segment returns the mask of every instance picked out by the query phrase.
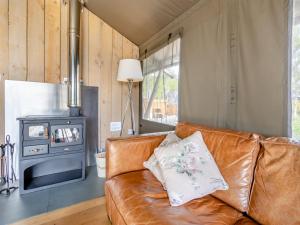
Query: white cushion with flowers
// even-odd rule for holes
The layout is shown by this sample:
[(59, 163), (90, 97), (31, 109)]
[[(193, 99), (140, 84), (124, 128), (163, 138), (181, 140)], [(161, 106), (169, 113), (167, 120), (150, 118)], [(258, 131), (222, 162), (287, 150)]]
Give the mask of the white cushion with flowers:
[[(152, 155), (148, 160), (143, 163), (144, 167), (150, 170), (154, 176), (158, 179), (165, 189), (165, 183), (162, 175), (160, 166), (154, 154), (152, 154)], [(165, 147), (171, 144), (177, 143), (178, 142), (182, 140), (178, 137), (177, 137), (175, 133), (169, 133), (159, 146), (160, 147)]]
[(203, 139), (201, 132), (198, 131), (177, 143), (162, 147), (156, 148), (154, 153), (159, 163), (166, 189), (168, 193), (171, 206), (179, 206), (191, 200), (205, 196), (214, 192), (217, 190), (227, 190), (228, 186), (221, 174), (214, 160)]

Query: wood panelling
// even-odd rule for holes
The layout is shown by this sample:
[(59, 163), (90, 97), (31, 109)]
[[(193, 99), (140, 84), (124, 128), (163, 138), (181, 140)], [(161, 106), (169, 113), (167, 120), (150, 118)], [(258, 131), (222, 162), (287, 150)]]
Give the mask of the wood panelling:
[[(0, 0), (0, 21), (0, 74), (4, 72), (4, 77), (1, 82), (2, 87), (5, 79), (23, 80), (55, 83), (60, 83), (68, 74), (68, 7), (62, 0)], [(119, 60), (123, 58), (138, 58), (138, 47), (92, 13), (84, 8), (81, 15), (81, 40), (80, 45), (81, 73), (81, 77), (85, 85), (94, 86), (99, 87), (99, 100), (98, 104), (99, 108), (99, 146), (104, 148), (106, 139), (111, 136), (118, 136), (119, 132), (110, 133), (110, 122), (116, 122), (121, 121), (121, 116), (124, 111), (128, 93), (127, 83), (120, 84), (117, 80), (117, 75)], [(0, 99), (0, 104), (1, 108), (0, 117), (1, 124), (0, 131), (1, 138), (4, 138), (4, 95), (3, 88), (0, 87), (1, 94)], [(134, 101), (136, 121), (136, 129), (138, 118), (138, 84), (134, 84)], [(127, 131), (130, 126), (130, 116), (128, 112), (124, 129), (124, 135), (127, 135)]]
[[(128, 96), (128, 84), (124, 82), (118, 82), (117, 79), (118, 68), (120, 59), (129, 58), (134, 58), (139, 59), (139, 48), (126, 38), (121, 35), (117, 32), (113, 30), (112, 65), (112, 81), (111, 85), (112, 93), (112, 114), (111, 121), (121, 121), (125, 113)], [(139, 111), (139, 89), (138, 83), (134, 83), (133, 94), (134, 105), (135, 127), (136, 131), (138, 131)], [(126, 136), (130, 127), (131, 129), (130, 116), (130, 105), (128, 108), (125, 119), (124, 124), (123, 136)], [(111, 132), (111, 136), (118, 136), (120, 132)]]
[(98, 17), (91, 13), (89, 13), (89, 25), (88, 23), (89, 29), (89, 64), (88, 85), (93, 86), (99, 87), (100, 85), (100, 62), (101, 46), (100, 42), (101, 34), (101, 23), (102, 21)]
[(80, 49), (80, 54), (81, 68), (80, 66), (81, 72), (81, 78), (86, 86), (87, 85), (89, 84), (89, 79), (88, 81), (89, 75), (88, 76), (89, 72), (89, 11), (85, 8), (84, 8), (82, 13), (81, 22), (81, 30)]
[[(88, 52), (89, 62), (88, 85), (90, 86), (94, 86), (99, 88), (98, 95), (98, 100), (102, 99), (101, 98), (100, 95), (101, 91), (99, 87), (100, 87), (100, 83), (101, 61), (100, 54), (101, 56), (101, 39), (100, 41), (101, 35), (101, 19), (91, 13), (89, 13), (89, 24), (88, 22), (89, 30), (89, 54)], [(100, 138), (102, 135), (101, 132), (101, 105), (99, 100), (98, 102), (98, 132)], [(101, 137), (100, 139), (99, 137), (98, 143), (99, 147), (101, 144)]]
[(4, 133), (5, 117), (4, 98), (4, 83), (6, 79), (8, 79), (9, 64), (8, 63), (8, 50), (9, 52), (8, 45), (8, 10), (9, 6), (8, 4), (8, 0), (1, 0), (0, 3), (0, 56), (0, 143), (4, 143)]
[(61, 50), (60, 63), (60, 80), (62, 81), (65, 79), (63, 78), (68, 78), (68, 70), (69, 72), (68, 63), (68, 33), (69, 7), (67, 3), (63, 1), (61, 2), (60, 17), (61, 15), (60, 22), (60, 46)]
[(26, 80), (27, 76), (27, 0), (9, 0), (9, 59), (9, 79), (16, 80)]
[[(99, 92), (99, 108), (100, 128), (99, 132), (101, 137), (99, 141), (101, 147), (105, 147), (105, 141), (107, 137), (119, 135), (119, 132), (110, 132), (110, 122), (116, 122), (121, 121), (121, 115), (124, 115), (128, 93), (127, 83), (121, 83), (117, 81), (118, 64), (120, 59), (125, 58), (138, 58), (138, 47), (109, 26), (91, 12), (88, 13), (87, 19), (83, 20), (83, 23), (88, 23), (88, 34), (84, 34), (88, 39), (88, 53), (81, 53), (86, 56), (82, 56), (82, 61), (88, 61), (88, 69), (82, 69), (86, 72), (83, 75), (84, 82), (91, 86), (95, 86), (100, 87)], [(135, 83), (134, 94), (135, 106), (136, 126), (138, 122), (138, 85)], [(124, 128), (124, 135), (127, 135), (127, 131), (130, 126), (130, 115), (128, 110), (126, 117)], [(85, 44), (84, 38), (81, 45)], [(84, 22), (86, 20), (89, 22)]]
[(60, 54), (61, 56), (60, 47), (60, 8), (61, 0), (46, 0), (45, 3), (45, 81), (48, 83), (59, 83), (61, 75), (60, 70)]
[(44, 60), (45, 33), (44, 30), (44, 11), (45, 9), (44, 0), (29, 0), (28, 3), (28, 17), (27, 21), (28, 27), (27, 33), (28, 59), (27, 63), (28, 71), (27, 80), (30, 81), (44, 82), (44, 67), (45, 69)]
[(100, 75), (100, 105), (101, 113), (100, 117), (101, 125), (101, 147), (104, 147), (106, 138), (110, 136), (110, 125), (112, 114), (111, 107), (112, 101), (112, 93), (111, 82), (112, 70), (111, 66), (112, 62), (112, 28), (106, 24), (107, 23), (102, 22), (101, 27), (101, 36), (100, 40), (101, 44), (100, 67), (101, 72)]
[[(122, 107), (122, 85), (121, 83), (117, 81), (117, 77), (118, 67), (120, 59), (122, 59), (123, 55), (123, 38), (121, 34), (114, 30), (113, 29), (113, 34), (112, 41), (113, 39), (112, 50), (112, 72), (111, 81), (112, 87), (111, 85), (112, 99), (112, 103), (111, 107), (112, 111), (112, 119), (111, 117), (112, 122), (116, 122), (121, 121)], [(111, 136), (118, 136), (120, 132), (113, 132), (112, 131)]]

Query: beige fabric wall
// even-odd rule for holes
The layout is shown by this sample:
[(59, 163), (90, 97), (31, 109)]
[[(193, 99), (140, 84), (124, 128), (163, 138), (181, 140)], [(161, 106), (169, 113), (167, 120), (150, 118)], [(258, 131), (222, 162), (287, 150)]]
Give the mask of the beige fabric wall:
[(180, 84), (180, 119), (204, 124), (212, 126), (219, 126), (224, 127), (227, 110), (226, 99), (228, 88), (227, 76), (228, 54), (227, 48), (228, 42), (227, 28), (226, 7), (225, 1), (206, 1), (199, 9), (180, 24), (184, 27), (182, 39), (181, 53)]
[(236, 2), (238, 3), (238, 11), (237, 15), (238, 29), (237, 35), (238, 39), (238, 55), (237, 60), (238, 70), (237, 85), (238, 89), (237, 114), (237, 128), (244, 130), (256, 131), (258, 127), (258, 131), (264, 134), (273, 135), (286, 135), (287, 131), (287, 100), (287, 82), (288, 74), (287, 70), (288, 36), (288, 24), (287, 20), (288, 16), (288, 1), (284, 0), (250, 0), (241, 0)]
[(261, 133), (267, 135), (287, 135), (287, 89), (288, 15), (288, 0), (202, 0), (190, 10), (145, 43), (140, 46), (140, 54), (166, 38), (168, 33), (175, 31), (182, 27), (183, 31), (181, 51), (180, 88), (180, 120), (195, 122), (214, 127), (222, 127)]

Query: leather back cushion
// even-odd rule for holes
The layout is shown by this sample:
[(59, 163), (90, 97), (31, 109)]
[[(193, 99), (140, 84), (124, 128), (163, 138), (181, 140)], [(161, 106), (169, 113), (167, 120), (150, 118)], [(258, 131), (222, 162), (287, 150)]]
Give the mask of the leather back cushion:
[(218, 191), (212, 194), (214, 196), (218, 198), (242, 212), (248, 211), (250, 191), (253, 178), (254, 169), (260, 148), (258, 135), (254, 135), (250, 133), (230, 131), (226, 130), (207, 128), (202, 126), (186, 123), (179, 123), (176, 128), (176, 134), (182, 138), (186, 137), (198, 130), (202, 133), (205, 142), (208, 148), (211, 152), (224, 178), (229, 186), (229, 190), (225, 191)]
[(283, 224), (287, 225), (296, 224), (300, 224), (300, 145), (292, 142), (286, 138), (269, 138), (262, 142), (262, 150), (257, 163), (254, 180), (249, 209), (249, 215), (262, 224)]
[(202, 125), (195, 124), (187, 122), (179, 122), (176, 126), (176, 134), (181, 138), (189, 136), (195, 132), (196, 131), (215, 131), (222, 132), (230, 134), (238, 135), (246, 138), (250, 138), (252, 137), (256, 139), (261, 137), (260, 135), (251, 133), (249, 132), (238, 131), (234, 131), (229, 129), (224, 129), (207, 127)]
[(109, 179), (117, 175), (133, 171), (140, 170), (144, 169), (143, 162), (147, 160), (153, 153), (154, 149), (159, 146), (159, 145), (164, 139), (166, 135), (152, 136), (135, 136), (128, 138), (110, 138), (106, 140), (106, 178)]

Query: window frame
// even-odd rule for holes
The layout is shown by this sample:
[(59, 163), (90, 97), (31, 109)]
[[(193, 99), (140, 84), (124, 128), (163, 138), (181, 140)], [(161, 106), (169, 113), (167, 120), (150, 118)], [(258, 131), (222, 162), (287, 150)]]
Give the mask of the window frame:
[(287, 92), (285, 97), (287, 97), (287, 101), (285, 103), (287, 107), (286, 106), (286, 111), (284, 117), (284, 121), (286, 121), (285, 128), (284, 133), (285, 133), (287, 137), (294, 139), (298, 141), (295, 137), (293, 130), (293, 94), (292, 85), (293, 87), (292, 81), (294, 73), (293, 68), (293, 56), (294, 44), (293, 40), (294, 36), (294, 16), (296, 4), (296, 1), (292, 0), (289, 0), (288, 3), (288, 47), (288, 55), (288, 71), (287, 88)]
[[(144, 133), (151, 133), (158, 132), (171, 131), (175, 130), (175, 127), (176, 126), (149, 120), (143, 118), (143, 81), (142, 81), (139, 86), (139, 133), (143, 134)], [(181, 87), (180, 89), (181, 72), (181, 68), (182, 50), (181, 52), (182, 46), (182, 39), (181, 34), (180, 34), (171, 39), (167, 40), (169, 41), (163, 44), (151, 51), (151, 55), (157, 52), (165, 47), (170, 43), (180, 39), (179, 47), (180, 46), (179, 62), (178, 67), (179, 65), (178, 84), (178, 112), (177, 110), (178, 123), (180, 120), (180, 93)], [(143, 60), (147, 58), (145, 57), (140, 59), (142, 63), (143, 61)], [(142, 71), (143, 69), (143, 63), (142, 64)]]

